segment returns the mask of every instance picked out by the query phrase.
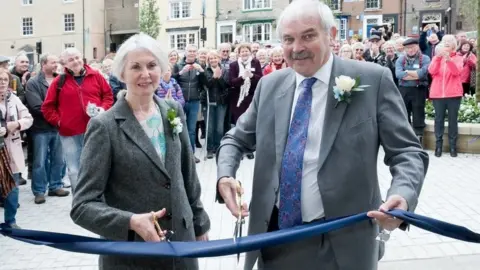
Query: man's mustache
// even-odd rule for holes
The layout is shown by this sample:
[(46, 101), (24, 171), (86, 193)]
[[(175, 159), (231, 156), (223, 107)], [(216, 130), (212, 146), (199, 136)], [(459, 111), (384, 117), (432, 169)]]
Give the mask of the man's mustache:
[(291, 59), (294, 60), (302, 60), (310, 58), (313, 58), (313, 53), (309, 52), (311, 51), (306, 51), (296, 52), (292, 52), (290, 56)]

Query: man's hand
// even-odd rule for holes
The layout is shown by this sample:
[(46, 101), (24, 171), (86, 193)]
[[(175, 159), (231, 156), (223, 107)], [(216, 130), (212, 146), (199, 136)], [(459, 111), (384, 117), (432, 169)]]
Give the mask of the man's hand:
[(402, 197), (398, 195), (393, 195), (389, 197), (387, 201), (380, 206), (378, 211), (370, 211), (366, 214), (371, 218), (374, 218), (378, 223), (380, 227), (387, 230), (392, 231), (399, 227), (403, 222), (403, 221), (395, 218), (385, 213), (394, 209), (399, 209), (407, 211), (408, 209), (408, 204), (406, 200)]
[(243, 217), (249, 216), (247, 203), (243, 202), (241, 209), (241, 213), (239, 213), (239, 207), (237, 203), (237, 193), (244, 194), (243, 188), (239, 185), (238, 181), (231, 177), (224, 177), (219, 180), (218, 184), (218, 188), (219, 192), (223, 199), (227, 207), (230, 211), (233, 216), (237, 218), (241, 214), (242, 218)]
[(196, 237), (196, 241), (209, 241), (209, 238), (208, 233), (206, 233), (200, 236)]

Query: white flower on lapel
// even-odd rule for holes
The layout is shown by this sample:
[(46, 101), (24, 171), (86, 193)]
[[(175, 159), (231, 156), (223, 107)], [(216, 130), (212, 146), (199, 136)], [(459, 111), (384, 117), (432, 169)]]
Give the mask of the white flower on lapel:
[(351, 101), (352, 92), (355, 91), (364, 91), (365, 89), (364, 88), (371, 86), (369, 85), (360, 85), (360, 78), (358, 77), (354, 79), (348, 76), (341, 75), (341, 76), (335, 78), (335, 83), (337, 84), (333, 87), (333, 91), (334, 97), (337, 101), (335, 107), (337, 107), (339, 103), (344, 101), (348, 103), (352, 102)]
[(174, 136), (180, 134), (183, 130), (183, 125), (181, 122), (180, 116), (179, 118), (177, 115), (177, 113), (175, 109), (172, 108), (168, 110), (167, 114), (167, 118), (173, 131), (173, 134)]

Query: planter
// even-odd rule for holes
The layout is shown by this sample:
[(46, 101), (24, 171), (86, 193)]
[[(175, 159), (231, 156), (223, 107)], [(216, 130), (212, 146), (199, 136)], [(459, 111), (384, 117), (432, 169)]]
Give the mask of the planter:
[[(457, 152), (462, 153), (471, 153), (480, 154), (480, 124), (476, 123), (458, 123)], [(425, 149), (435, 150), (435, 146), (434, 121), (432, 120), (426, 120), (426, 127), (424, 132), (423, 145)], [(448, 124), (449, 123), (445, 122), (445, 130), (443, 140), (443, 151), (449, 151), (448, 134)]]

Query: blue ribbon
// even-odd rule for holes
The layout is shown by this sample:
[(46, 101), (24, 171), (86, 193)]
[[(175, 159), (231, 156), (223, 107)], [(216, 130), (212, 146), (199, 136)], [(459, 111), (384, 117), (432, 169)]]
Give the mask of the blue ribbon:
[[(66, 234), (39, 231), (4, 228), (0, 228), (0, 233), (11, 238), (36, 245), (43, 245), (67, 251), (101, 255), (119, 255), (155, 257), (186, 257), (195, 258), (223, 256), (257, 250), (271, 246), (300, 240), (346, 227), (369, 219), (366, 213), (344, 217), (322, 222), (303, 225), (288, 229), (238, 238), (236, 242), (231, 239), (226, 239), (201, 242), (133, 242), (113, 241), (102, 239)], [(391, 210), (389, 214), (412, 225), (437, 234), (467, 242), (480, 243), (480, 235), (464, 227), (448, 223), (413, 213), (400, 210)]]

